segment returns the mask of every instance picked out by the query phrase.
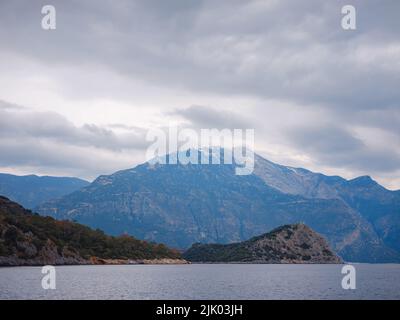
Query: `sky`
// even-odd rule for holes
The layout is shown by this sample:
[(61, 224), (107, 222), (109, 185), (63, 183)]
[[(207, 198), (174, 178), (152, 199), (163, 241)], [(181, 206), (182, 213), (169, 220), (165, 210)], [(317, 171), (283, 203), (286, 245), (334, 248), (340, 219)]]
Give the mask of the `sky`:
[[(144, 161), (148, 144), (145, 138), (147, 130), (175, 125), (190, 128), (253, 128), (255, 132), (255, 151), (269, 160), (286, 165), (305, 168), (330, 175), (340, 175), (348, 179), (367, 174), (389, 189), (400, 189), (400, 2), (396, 0), (330, 1), (306, 0), (219, 1), (163, 0), (129, 1), (125, 0), (41, 1), (0, 0), (0, 172), (81, 177), (90, 180), (100, 175), (131, 167)], [(51, 4), (56, 8), (56, 30), (42, 30), (42, 6)], [(343, 6), (349, 4), (356, 8), (356, 30), (343, 30), (341, 23)]]

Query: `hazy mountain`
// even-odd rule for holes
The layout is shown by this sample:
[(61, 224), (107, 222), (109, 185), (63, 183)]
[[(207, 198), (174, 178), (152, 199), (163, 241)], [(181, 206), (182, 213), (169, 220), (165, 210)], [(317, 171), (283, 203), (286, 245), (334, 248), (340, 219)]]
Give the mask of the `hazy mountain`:
[[(174, 247), (187, 248), (196, 242), (211, 243), (228, 243), (242, 241), (271, 230), (281, 225), (303, 222), (327, 238), (333, 249), (346, 260), (375, 262), (400, 261), (397, 247), (386, 245), (382, 236), (371, 221), (362, 215), (355, 206), (348, 203), (340, 197), (322, 197), (319, 190), (318, 196), (291, 194), (301, 189), (301, 174), (310, 177), (307, 181), (315, 179), (314, 174), (322, 181), (335, 181), (331, 183), (326, 182), (327, 188), (344, 179), (337, 177), (326, 177), (299, 168), (300, 175), (296, 175), (296, 169), (275, 165), (257, 156), (255, 175), (235, 176), (234, 165), (152, 165), (145, 163), (134, 168), (99, 177), (91, 184), (58, 200), (50, 201), (36, 208), (40, 213), (63, 219), (73, 219), (85, 224), (102, 229), (113, 234), (129, 233), (139, 238), (162, 242)], [(398, 241), (398, 236), (392, 234), (391, 243)], [(318, 190), (317, 183), (313, 182), (311, 189)], [(284, 189), (290, 187), (293, 180), (293, 190)], [(355, 182), (348, 181), (348, 188)]]
[(10, 199), (19, 203), (25, 207), (32, 209), (41, 203), (51, 199), (58, 198), (77, 190), (89, 184), (89, 182), (78, 178), (62, 177), (40, 176), (33, 175), (19, 176), (8, 174), (0, 174), (0, 194)]
[(194, 262), (229, 262), (252, 263), (316, 263), (323, 264), (342, 263), (341, 259), (330, 249), (325, 239), (304, 224), (294, 224), (279, 227), (270, 232), (250, 239), (243, 242), (228, 244), (195, 244), (183, 254), (184, 259)]

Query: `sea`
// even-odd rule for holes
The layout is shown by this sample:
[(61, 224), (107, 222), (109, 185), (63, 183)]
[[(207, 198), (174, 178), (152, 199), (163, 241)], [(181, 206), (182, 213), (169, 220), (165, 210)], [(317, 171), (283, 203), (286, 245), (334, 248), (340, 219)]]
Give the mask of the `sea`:
[(342, 282), (346, 274), (342, 274), (343, 265), (294, 265), (242, 264), (190, 264), (186, 265), (117, 265), (73, 266), (56, 266), (54, 280), (55, 289), (47, 288), (43, 279), (48, 274), (42, 274), (42, 267), (0, 267), (0, 299), (49, 299), (53, 300), (66, 299), (128, 299), (142, 300), (153, 299), (206, 299), (228, 300), (233, 299), (302, 299), (358, 299), (400, 299), (400, 264), (353, 264), (355, 273), (353, 288), (343, 289)]

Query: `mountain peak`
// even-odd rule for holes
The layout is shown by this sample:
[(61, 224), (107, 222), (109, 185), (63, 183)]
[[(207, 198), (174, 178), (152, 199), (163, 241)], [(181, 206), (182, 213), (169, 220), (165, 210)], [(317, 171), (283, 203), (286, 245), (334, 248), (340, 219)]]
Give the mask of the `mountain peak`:
[(365, 176), (360, 176), (350, 180), (349, 181), (352, 185), (359, 186), (376, 185), (378, 185), (379, 184), (368, 175), (363, 175)]

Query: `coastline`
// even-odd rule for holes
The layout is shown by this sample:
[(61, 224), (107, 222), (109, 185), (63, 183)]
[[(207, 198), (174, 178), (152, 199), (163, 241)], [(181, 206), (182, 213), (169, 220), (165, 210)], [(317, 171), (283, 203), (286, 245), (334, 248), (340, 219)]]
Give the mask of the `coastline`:
[[(171, 259), (167, 258), (157, 259), (138, 259), (134, 260), (128, 259), (101, 259), (93, 256), (91, 259), (80, 262), (70, 263), (49, 263), (25, 261), (20, 263), (0, 263), (0, 268), (7, 267), (22, 267), (51, 265), (58, 266), (79, 266), (102, 265), (333, 265), (356, 264), (360, 263), (343, 262), (337, 263), (308, 263), (303, 261), (301, 262), (291, 262), (255, 261), (243, 262), (239, 261), (223, 262), (193, 262), (182, 259)], [(397, 264), (395, 263), (386, 263), (389, 264)]]
[(178, 265), (189, 264), (191, 263), (183, 259), (162, 258), (152, 259), (104, 259), (96, 257), (92, 257), (88, 259), (63, 259), (49, 260), (45, 261), (41, 259), (36, 260), (34, 259), (30, 259), (26, 260), (15, 257), (0, 257), (0, 267), (37, 266), (51, 265), (58, 266), (64, 266), (97, 265)]
[(90, 264), (95, 265), (176, 265), (189, 264), (191, 263), (183, 259), (160, 258), (158, 259), (135, 259), (137, 260), (129, 259), (102, 259), (94, 257), (93, 257)]

